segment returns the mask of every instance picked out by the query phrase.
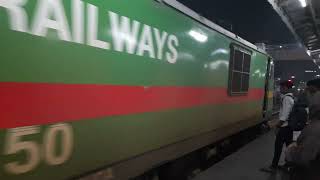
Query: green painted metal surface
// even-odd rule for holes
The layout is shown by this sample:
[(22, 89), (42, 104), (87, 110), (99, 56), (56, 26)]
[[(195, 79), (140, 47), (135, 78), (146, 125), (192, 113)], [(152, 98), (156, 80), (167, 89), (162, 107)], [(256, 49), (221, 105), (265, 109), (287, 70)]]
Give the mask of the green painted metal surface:
[[(83, 27), (83, 43), (74, 43), (77, 39), (72, 26), (74, 19), (72, 2), (78, 2), (69, 0), (57, 1), (56, 7), (62, 6), (71, 38), (66, 42), (57, 31), (49, 28), (46, 34), (35, 28), (41, 3), (48, 2), (44, 0), (27, 0), (22, 9), (26, 14), (24, 33), (14, 30), (14, 24), (17, 20), (4, 5), (0, 4), (0, 82), (24, 82), (47, 83), (85, 84), (139, 85), (144, 86), (160, 86), (227, 87), (228, 81), (228, 68), (230, 56), (230, 44), (236, 42), (216, 32), (169, 7), (152, 0), (139, 0), (132, 4), (126, 1), (111, 0), (105, 1), (81, 1), (83, 6)], [(32, 170), (18, 175), (10, 174), (3, 168), (8, 163), (17, 161), (23, 164), (28, 161), (26, 152), (22, 151), (14, 155), (0, 155), (0, 179), (62, 179), (84, 173), (164, 146), (206, 132), (248, 119), (261, 119), (262, 100), (257, 102), (199, 107), (182, 110), (173, 110), (165, 112), (154, 112), (125, 116), (96, 119), (71, 123), (74, 143), (71, 156), (65, 163), (58, 165), (49, 165), (43, 157)], [(137, 35), (128, 38), (135, 44), (132, 54), (126, 52), (126, 46), (122, 52), (116, 50), (115, 40), (112, 36), (110, 12), (116, 13), (118, 17), (125, 16), (129, 18), (131, 28), (134, 21), (140, 22)], [(265, 76), (268, 56), (253, 50), (251, 65), (250, 88), (264, 88)], [(90, 21), (88, 9), (94, 5), (98, 9), (97, 24), (97, 38), (88, 40), (92, 30), (88, 30)], [(43, 138), (49, 126), (42, 126), (39, 133), (27, 136), (21, 140), (37, 142), (42, 150), (45, 143)], [(144, 28), (148, 29), (146, 25), (151, 28), (151, 33), (153, 50), (147, 50), (137, 45), (143, 41)], [(159, 55), (154, 27), (162, 33), (166, 32), (168, 36), (162, 51)], [(8, 130), (0, 130), (0, 153), (5, 152), (8, 145), (7, 136)], [(207, 41), (202, 42), (189, 35), (192, 30), (207, 36)], [(93, 47), (98, 45), (88, 41), (99, 40), (110, 43), (109, 49)], [(57, 134), (56, 149), (56, 155), (63, 150), (59, 145), (64, 140)], [(56, 10), (52, 9), (50, 19), (56, 18)], [(169, 40), (169, 36), (177, 38), (177, 44)], [(174, 48), (178, 55), (174, 58)]]
[[(40, 163), (33, 171), (19, 175), (15, 175), (9, 174), (1, 167), (1, 178), (13, 180), (22, 178), (27, 180), (38, 179), (63, 179), (67, 177), (78, 175), (128, 158), (139, 154), (163, 147), (165, 145), (181, 141), (187, 138), (219, 128), (222, 128), (231, 124), (250, 119), (252, 120), (261, 118), (261, 112), (260, 105), (262, 101), (245, 104), (226, 105), (216, 106), (208, 106), (182, 110), (157, 113), (150, 113), (128, 116), (123, 116), (99, 119), (70, 123), (73, 129), (74, 137), (74, 147), (71, 158), (63, 164), (58, 166), (53, 166), (49, 165), (45, 162)], [(6, 156), (0, 156), (0, 165), (2, 166), (13, 161), (18, 161), (22, 163), (27, 162), (25, 152), (20, 152), (16, 155)], [(41, 126), (41, 133), (35, 136), (33, 135), (25, 136), (24, 141), (32, 141), (43, 145), (44, 133), (49, 126)], [(5, 135), (9, 131), (0, 130), (0, 142), (4, 142)], [(4, 144), (0, 143), (0, 148), (4, 149)]]
[[(26, 2), (25, 10), (28, 16), (28, 33), (24, 33), (12, 31), (10, 25), (10, 17), (4, 8), (0, 8), (0, 19), (2, 25), (0, 29), (1, 51), (0, 81), (15, 82), (36, 82), (106, 84), (149, 85), (177, 85), (200, 86), (213, 86), (226, 87), (228, 79), (227, 75), (230, 49), (230, 45), (233, 41), (166, 6), (151, 0), (143, 0), (135, 3), (136, 8), (131, 8), (127, 3), (114, 0), (106, 1), (82, 1), (86, 4), (90, 3), (96, 5), (99, 11), (98, 22), (98, 39), (110, 42), (111, 46), (109, 50), (94, 47), (83, 44), (63, 41), (57, 35), (57, 31), (50, 29), (45, 37), (41, 37), (32, 35), (32, 25), (35, 20), (35, 4), (41, 1), (30, 0)], [(142, 27), (144, 23), (178, 37), (179, 43), (177, 50), (179, 54), (176, 63), (168, 63), (163, 56), (162, 60), (150, 58), (147, 51), (141, 56), (115, 51), (111, 40), (110, 19), (108, 15), (110, 11), (117, 12), (119, 16), (128, 16), (132, 25), (134, 20), (141, 22), (138, 35), (135, 39), (141, 39)], [(253, 52), (251, 87), (263, 88), (266, 68), (266, 56), (259, 53)], [(64, 10), (71, 33), (71, 0), (63, 0)], [(208, 42), (199, 42), (188, 34), (192, 30), (201, 32), (208, 37)], [(86, 19), (83, 26), (85, 32), (86, 30)], [(153, 40), (154, 48), (158, 49), (154, 40)], [(169, 50), (164, 47), (164, 52)], [(83, 33), (84, 39), (87, 34)]]

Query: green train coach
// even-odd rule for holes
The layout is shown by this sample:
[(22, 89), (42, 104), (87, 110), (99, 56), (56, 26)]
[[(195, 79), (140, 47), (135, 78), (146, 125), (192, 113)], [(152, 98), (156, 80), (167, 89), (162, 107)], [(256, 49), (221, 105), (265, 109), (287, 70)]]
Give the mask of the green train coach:
[(270, 116), (272, 105), (273, 66), (272, 59), (262, 50), (200, 16), (175, 0), (141, 0), (132, 2), (115, 0), (100, 1), (96, 0), (0, 0), (0, 180), (23, 180), (92, 179), (128, 179), (178, 161), (179, 158), (186, 156), (248, 128), (262, 123), (263, 119)]

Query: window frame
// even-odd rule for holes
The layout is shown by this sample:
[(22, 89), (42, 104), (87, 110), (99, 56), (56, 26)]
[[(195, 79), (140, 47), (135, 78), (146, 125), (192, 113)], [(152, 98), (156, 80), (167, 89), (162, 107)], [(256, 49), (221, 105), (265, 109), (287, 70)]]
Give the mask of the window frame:
[[(250, 89), (250, 81), (251, 71), (252, 51), (240, 45), (233, 43), (230, 46), (230, 52), (229, 69), (228, 88), (228, 92), (229, 96), (243, 96), (247, 95)], [(235, 69), (234, 64), (235, 66), (235, 53), (236, 51), (240, 51), (241, 52), (243, 57), (242, 62), (242, 70), (240, 71)], [(234, 73), (238, 73), (241, 75), (240, 90), (241, 91), (233, 91), (233, 82), (234, 76), (233, 78)], [(244, 69), (243, 64), (244, 66), (244, 55), (246, 54), (250, 56), (250, 65), (249, 72), (245, 72)], [(242, 81), (242, 75), (245, 74), (249, 76), (248, 81), (248, 90), (246, 91), (242, 91), (242, 87), (244, 83)]]

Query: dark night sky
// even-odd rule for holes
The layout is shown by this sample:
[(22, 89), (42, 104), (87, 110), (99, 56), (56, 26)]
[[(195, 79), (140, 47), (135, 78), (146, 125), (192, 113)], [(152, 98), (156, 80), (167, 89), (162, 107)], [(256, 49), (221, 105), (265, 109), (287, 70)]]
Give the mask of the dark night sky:
[(293, 36), (277, 14), (266, 0), (197, 0), (178, 0), (181, 2), (203, 16), (207, 18), (229, 30), (230, 30), (230, 24), (233, 24), (233, 28), (232, 32), (249, 41), (253, 43), (262, 42), (269, 44), (296, 43)]

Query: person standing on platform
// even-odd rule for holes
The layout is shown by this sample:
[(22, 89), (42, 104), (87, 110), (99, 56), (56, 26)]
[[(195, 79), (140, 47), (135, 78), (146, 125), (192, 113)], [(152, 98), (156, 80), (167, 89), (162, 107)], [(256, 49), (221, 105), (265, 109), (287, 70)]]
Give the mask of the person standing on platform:
[(283, 147), (285, 143), (287, 147), (288, 146), (292, 143), (293, 137), (293, 131), (291, 127), (289, 127), (289, 121), (288, 123), (290, 113), (294, 105), (294, 97), (292, 91), (293, 83), (290, 81), (284, 81), (280, 83), (280, 91), (282, 95), (279, 116), (279, 120), (274, 124), (269, 124), (270, 128), (275, 127), (277, 128), (276, 138), (274, 148), (274, 154), (271, 166), (264, 168), (260, 169), (263, 171), (270, 172), (274, 172), (277, 170)]
[[(316, 161), (320, 161), (320, 140), (319, 142), (320, 136), (320, 79), (316, 79), (308, 82), (307, 85), (307, 89), (309, 93), (309, 107), (310, 111), (309, 118), (311, 122), (302, 132), (299, 137), (296, 143), (291, 144), (288, 148), (286, 154), (286, 160), (292, 164), (303, 167), (309, 167)], [(318, 164), (320, 162), (316, 162)]]
[(307, 85), (308, 87), (308, 91), (310, 92), (309, 101), (310, 106), (309, 104), (310, 117), (309, 117), (311, 121), (314, 120), (320, 120), (320, 79), (316, 79), (309, 81)]

